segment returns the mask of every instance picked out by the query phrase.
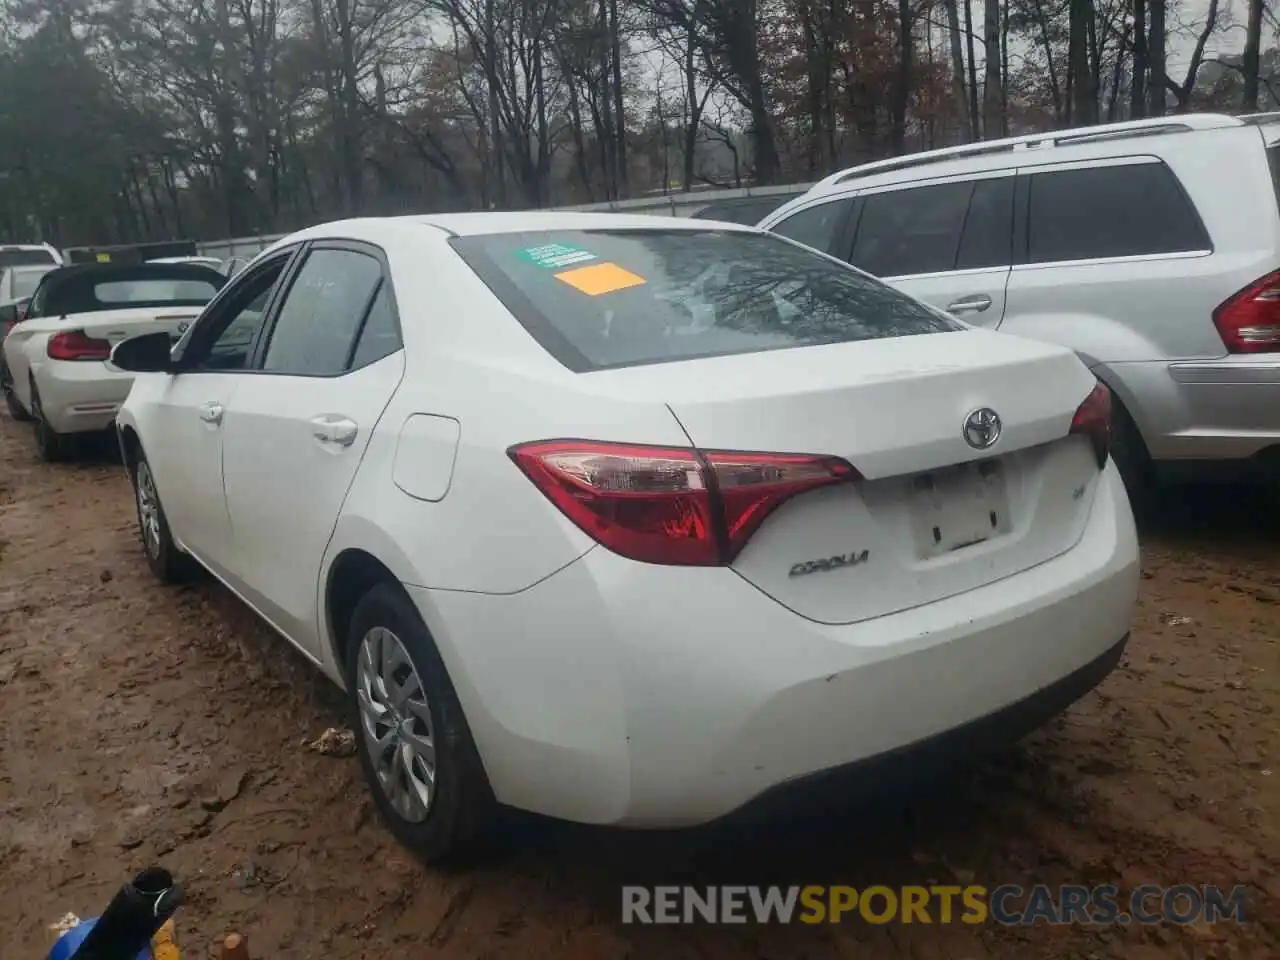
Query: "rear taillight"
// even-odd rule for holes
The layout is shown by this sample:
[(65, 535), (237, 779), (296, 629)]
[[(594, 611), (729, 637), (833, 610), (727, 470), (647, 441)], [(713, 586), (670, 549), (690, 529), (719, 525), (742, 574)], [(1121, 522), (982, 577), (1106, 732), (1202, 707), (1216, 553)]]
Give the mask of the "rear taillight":
[(533, 482), (571, 520), (605, 547), (623, 556), (650, 563), (692, 565), (722, 565), (730, 563), (771, 512), (788, 499), (808, 490), (860, 478), (852, 466), (842, 459), (826, 456), (708, 451), (681, 448), (571, 440), (554, 440), (517, 445), (508, 454)]
[(56, 333), (48, 339), (46, 350), (47, 354), (51, 359), (74, 361), (107, 360), (110, 356), (111, 346), (107, 340), (92, 338), (86, 335), (83, 330), (72, 330)]
[(1229, 353), (1260, 353), (1280, 351), (1280, 271), (1275, 271), (1254, 282), (1225, 301), (1214, 311), (1213, 320)]
[(1090, 440), (1100, 469), (1104, 466), (1108, 457), (1111, 439), (1111, 393), (1103, 383), (1099, 382), (1078, 408), (1072, 419), (1070, 430), (1070, 434), (1082, 434)]

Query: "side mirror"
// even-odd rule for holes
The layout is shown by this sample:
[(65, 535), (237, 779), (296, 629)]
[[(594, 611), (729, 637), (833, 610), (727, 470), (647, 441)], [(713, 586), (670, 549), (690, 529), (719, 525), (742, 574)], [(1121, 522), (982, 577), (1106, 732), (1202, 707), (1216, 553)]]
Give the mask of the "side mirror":
[(169, 372), (175, 370), (171, 359), (172, 341), (168, 333), (164, 331), (137, 336), (120, 342), (111, 351), (110, 360), (111, 364), (121, 370), (134, 373)]

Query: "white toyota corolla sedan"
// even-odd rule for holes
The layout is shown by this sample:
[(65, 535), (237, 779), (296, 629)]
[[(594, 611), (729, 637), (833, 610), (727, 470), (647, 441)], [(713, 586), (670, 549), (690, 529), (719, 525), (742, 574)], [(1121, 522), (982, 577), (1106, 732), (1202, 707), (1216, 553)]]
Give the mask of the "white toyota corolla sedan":
[(383, 817), (400, 840), (438, 858), (474, 836), (498, 804), (589, 823), (665, 828), (711, 821), (809, 779), (850, 771), (865, 784), (887, 760), (962, 753), (976, 735), (1014, 738), (1078, 700), (1116, 665), (1126, 642), (1138, 581), (1138, 550), (1127, 497), (1109, 456), (1109, 393), (1068, 349), (969, 327), (842, 263), (748, 226), (616, 215), (524, 213), (353, 220), (310, 228), (275, 244), (227, 285), (173, 348), (164, 333), (117, 345), (112, 362), (137, 376), (117, 421), (149, 564), (166, 582), (204, 566), (349, 693), (363, 768)]

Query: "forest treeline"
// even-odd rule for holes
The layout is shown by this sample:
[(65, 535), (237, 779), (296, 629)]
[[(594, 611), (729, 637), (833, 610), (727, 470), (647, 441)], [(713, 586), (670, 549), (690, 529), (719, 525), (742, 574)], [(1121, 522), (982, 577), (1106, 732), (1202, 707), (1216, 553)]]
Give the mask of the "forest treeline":
[(851, 163), (982, 138), (1198, 109), (1247, 111), (1271, 107), (1276, 26), (1263, 0), (1086, 0), (524, 0), (0, 0), (0, 242), (44, 238), (60, 245), (273, 233), (344, 215), (535, 207), (623, 198), (698, 186), (802, 182)]

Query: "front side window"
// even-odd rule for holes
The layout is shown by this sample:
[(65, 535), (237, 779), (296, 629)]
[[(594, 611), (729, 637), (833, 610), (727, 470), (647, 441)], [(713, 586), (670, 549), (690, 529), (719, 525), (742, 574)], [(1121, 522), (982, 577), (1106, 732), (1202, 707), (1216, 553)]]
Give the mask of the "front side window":
[(359, 329), (382, 279), (382, 264), (372, 256), (347, 250), (321, 248), (311, 252), (288, 290), (273, 327), (263, 364), (264, 371), (284, 374), (322, 376), (339, 374), (346, 370)]
[(792, 215), (770, 228), (772, 232), (804, 244), (825, 253), (835, 253), (835, 246), (853, 204), (852, 198), (846, 198), (807, 208)]
[(246, 369), (273, 290), (289, 260), (289, 256), (285, 255), (240, 280), (214, 308), (214, 312), (203, 317), (191, 331), (190, 369), (209, 371), (233, 371)]
[(864, 198), (851, 260), (857, 266), (879, 277), (892, 277), (954, 270), (961, 237), (974, 184), (970, 182), (957, 182), (879, 193)]
[(631, 365), (959, 330), (965, 327), (880, 282), (818, 254), (765, 233), (711, 229), (703, 230), (663, 229), (523, 232), (452, 238), (451, 245), (540, 344), (569, 368), (580, 372)]
[(1028, 260), (1035, 263), (1210, 250), (1211, 243), (1199, 218), (1169, 167), (1157, 162), (1051, 171), (1031, 175), (1029, 193)]

